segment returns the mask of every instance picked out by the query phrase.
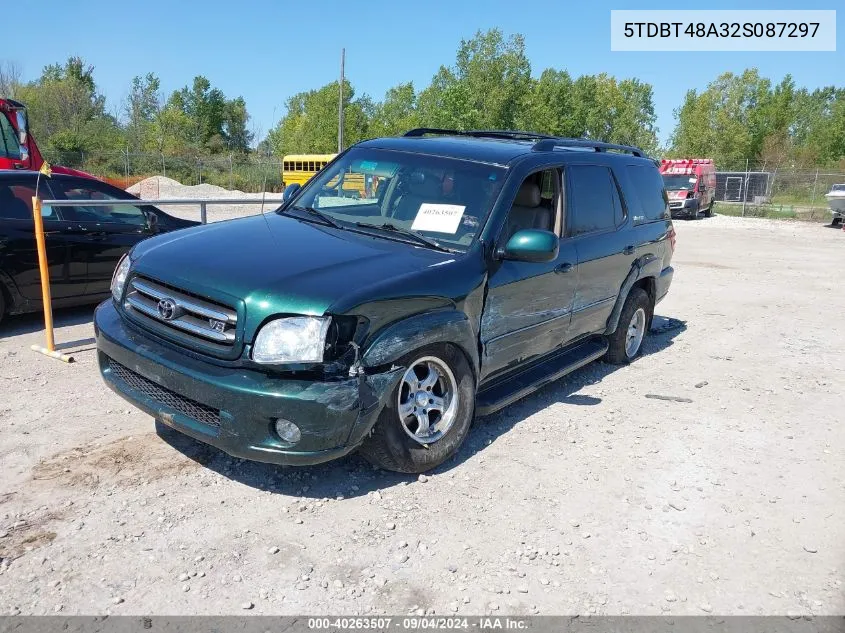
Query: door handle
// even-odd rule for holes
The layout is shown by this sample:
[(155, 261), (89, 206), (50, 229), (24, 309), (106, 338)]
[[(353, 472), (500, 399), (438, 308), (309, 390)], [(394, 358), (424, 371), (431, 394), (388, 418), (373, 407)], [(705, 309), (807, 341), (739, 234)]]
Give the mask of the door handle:
[(573, 268), (573, 265), (570, 263), (562, 263), (554, 268), (555, 273), (561, 274), (570, 272)]
[(623, 250), (623, 254), (627, 255), (631, 255), (634, 253), (635, 249), (633, 245), (627, 245)]
[(24, 169), (25, 166), (21, 163), (15, 163), (14, 166), (15, 169)]

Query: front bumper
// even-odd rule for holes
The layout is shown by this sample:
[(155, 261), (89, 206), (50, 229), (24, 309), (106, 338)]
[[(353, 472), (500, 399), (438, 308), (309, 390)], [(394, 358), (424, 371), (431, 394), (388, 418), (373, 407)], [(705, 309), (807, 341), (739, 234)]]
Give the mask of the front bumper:
[[(328, 461), (349, 453), (358, 446), (370, 430), (389, 395), (402, 376), (399, 369), (380, 374), (323, 381), (280, 378), (256, 370), (211, 364), (150, 338), (122, 319), (109, 299), (97, 308), (94, 321), (100, 372), (107, 385), (119, 395), (172, 428), (237, 457), (276, 464), (307, 465)], [(273, 424), (276, 418), (285, 418), (300, 427), (302, 438), (294, 447), (277, 437)]]
[(686, 199), (681, 206), (674, 206), (674, 208), (670, 202), (670, 213), (672, 218), (693, 217), (697, 215), (699, 211), (699, 201), (696, 199)]
[(673, 278), (674, 270), (672, 266), (668, 266), (661, 271), (661, 272), (655, 283), (656, 300), (655, 303), (659, 303), (667, 294)]

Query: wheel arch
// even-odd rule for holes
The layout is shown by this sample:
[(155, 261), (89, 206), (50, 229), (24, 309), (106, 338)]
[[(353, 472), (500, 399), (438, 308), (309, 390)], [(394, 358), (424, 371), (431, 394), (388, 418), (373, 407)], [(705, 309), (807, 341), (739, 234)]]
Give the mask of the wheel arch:
[(650, 328), (656, 301), (656, 280), (660, 272), (661, 260), (653, 255), (647, 255), (635, 261), (628, 275), (621, 286), (619, 294), (606, 326), (605, 335), (611, 335), (618, 326), (620, 316), (626, 300), (632, 289), (636, 287), (641, 288), (646, 292), (650, 300), (650, 307), (648, 324)]
[(434, 344), (452, 345), (464, 354), (472, 370), (474, 378), (478, 380), (480, 363), (477, 347), (477, 335), (468, 316), (461, 311), (449, 309), (428, 312), (411, 316), (387, 326), (374, 336), (364, 349), (361, 358), (361, 365), (365, 370), (389, 365), (410, 352)]

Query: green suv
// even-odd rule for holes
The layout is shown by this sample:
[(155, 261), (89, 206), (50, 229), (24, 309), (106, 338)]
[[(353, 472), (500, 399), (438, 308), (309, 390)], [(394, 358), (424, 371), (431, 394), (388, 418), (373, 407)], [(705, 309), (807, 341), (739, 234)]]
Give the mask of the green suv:
[(289, 185), (279, 210), (261, 215), (182, 230), (142, 241), (117, 265), (112, 284), (112, 298), (97, 307), (95, 324), (100, 372), (110, 388), (165, 424), (238, 457), (281, 464), (315, 464), (358, 450), (380, 468), (417, 473), (441, 464), (460, 448), (475, 415), (489, 414), (595, 359), (626, 364), (638, 355), (656, 303), (665, 296), (671, 281), (675, 236), (658, 167), (637, 148), (519, 132), (418, 129), (399, 137), (370, 140), (349, 148), (303, 186)]

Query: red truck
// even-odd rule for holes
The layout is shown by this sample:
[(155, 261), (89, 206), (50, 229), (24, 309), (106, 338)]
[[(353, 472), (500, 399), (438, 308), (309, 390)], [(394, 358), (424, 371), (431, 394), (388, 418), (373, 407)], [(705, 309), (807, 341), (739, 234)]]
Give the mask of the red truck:
[(670, 211), (673, 217), (685, 216), (695, 218), (701, 213), (708, 217), (712, 216), (713, 207), (716, 190), (716, 177), (714, 161), (710, 159), (662, 159), (659, 171), (662, 175), (669, 202)]
[[(34, 139), (29, 132), (25, 106), (17, 101), (0, 98), (0, 170), (37, 170), (41, 168), (44, 160)], [(56, 165), (50, 168), (55, 173), (91, 178), (96, 178), (88, 173), (62, 166)]]

